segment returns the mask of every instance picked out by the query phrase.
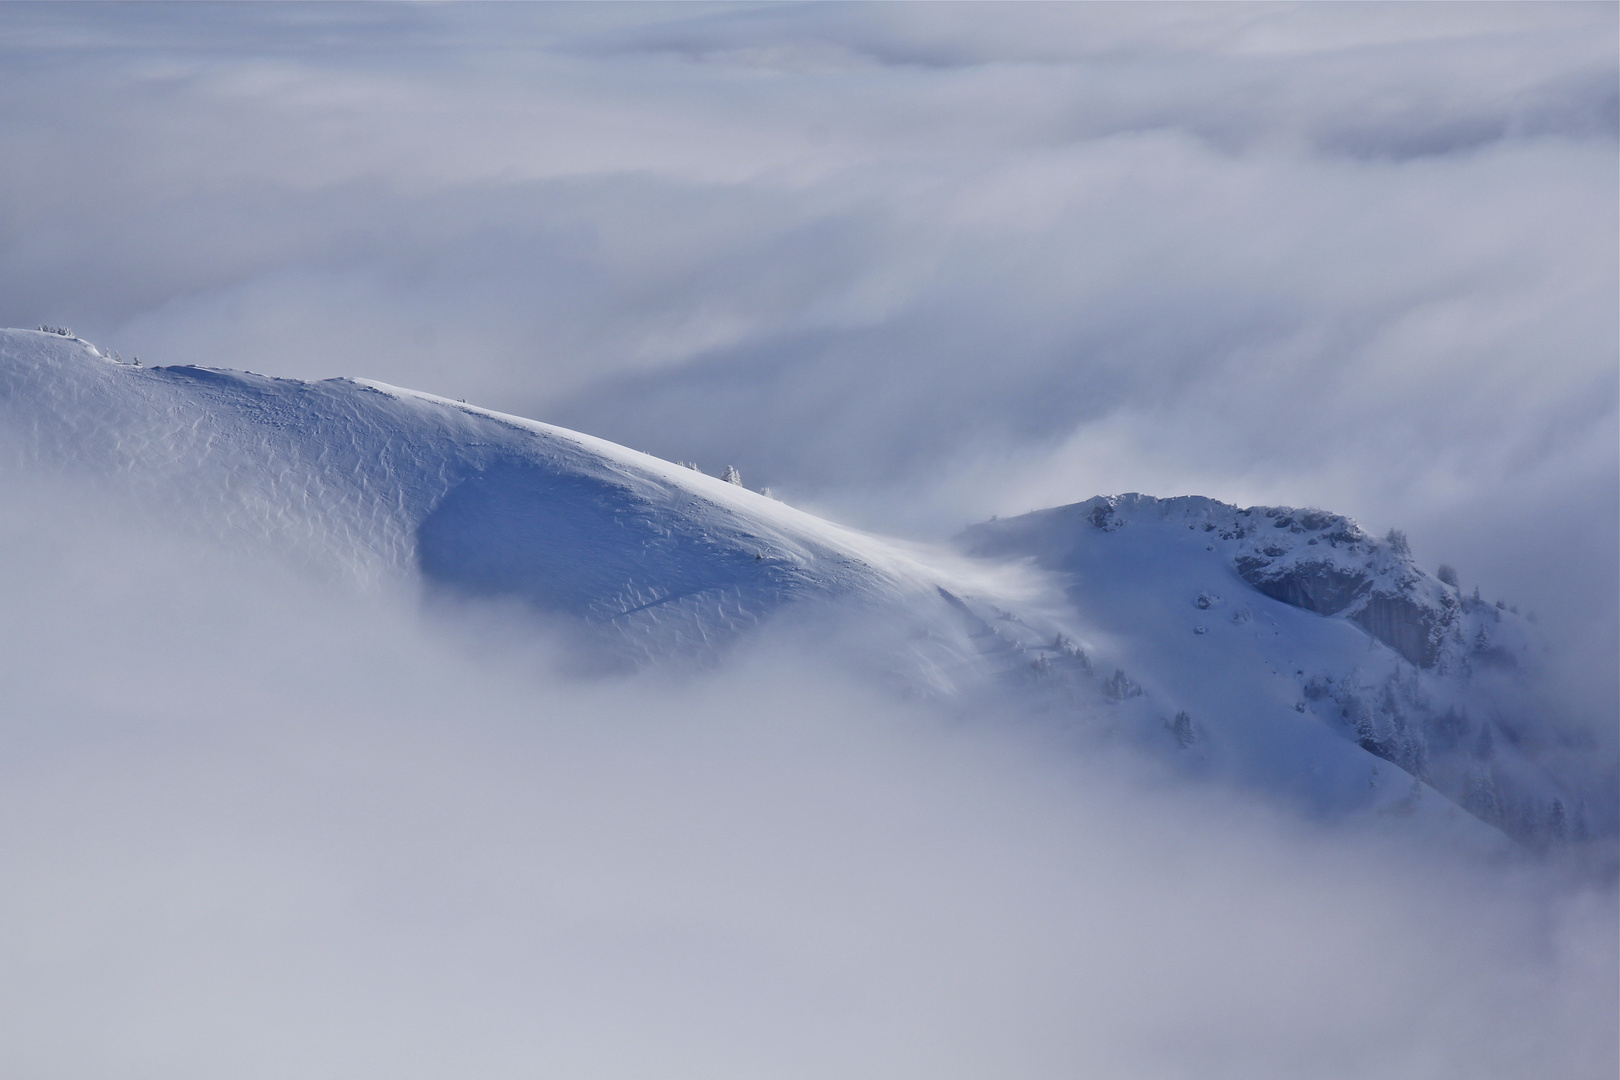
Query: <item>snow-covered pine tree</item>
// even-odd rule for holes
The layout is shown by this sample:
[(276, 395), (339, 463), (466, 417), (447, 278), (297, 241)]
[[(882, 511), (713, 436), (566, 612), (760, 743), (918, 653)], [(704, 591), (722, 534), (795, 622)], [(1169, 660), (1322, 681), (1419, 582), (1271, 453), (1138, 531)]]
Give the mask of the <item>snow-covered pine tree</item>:
[(1549, 842), (1555, 845), (1560, 845), (1567, 841), (1567, 819), (1565, 807), (1561, 799), (1555, 798), (1552, 802), (1548, 816), (1546, 831)]
[(1184, 749), (1189, 748), (1195, 740), (1196, 735), (1190, 715), (1187, 711), (1183, 710), (1176, 714), (1172, 723), (1172, 731), (1178, 745)]

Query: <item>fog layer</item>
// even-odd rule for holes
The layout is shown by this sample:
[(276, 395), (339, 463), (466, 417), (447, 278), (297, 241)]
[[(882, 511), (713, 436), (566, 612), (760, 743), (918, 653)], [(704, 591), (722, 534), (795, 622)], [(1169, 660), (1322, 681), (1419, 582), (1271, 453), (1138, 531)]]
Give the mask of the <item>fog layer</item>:
[(543, 631), (493, 633), (486, 613), (428, 618), (413, 595), (316, 587), (272, 564), (175, 539), (12, 479), (0, 542), (0, 586), (9, 606), (0, 664), (8, 705), (0, 730), (0, 968), (0, 1070), (15, 1076), (89, 1073), (102, 1077), (444, 1076), (743, 1077), (1598, 1077), (1613, 1069), (1617, 1002), (1614, 892), (1561, 881), (1547, 866), (1478, 864), (1428, 848), (1408, 834), (1307, 829), (1277, 809), (1164, 779), (1124, 754), (1080, 754), (1012, 716), (942, 716), (851, 681), (801, 642), (770, 640), (714, 670), (599, 682), (565, 676)]

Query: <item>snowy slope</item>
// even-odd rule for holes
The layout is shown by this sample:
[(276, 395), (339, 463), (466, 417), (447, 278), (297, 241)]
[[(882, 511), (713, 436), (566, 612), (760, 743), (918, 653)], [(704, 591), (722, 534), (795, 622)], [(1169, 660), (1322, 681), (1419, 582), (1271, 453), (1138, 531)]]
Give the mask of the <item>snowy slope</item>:
[[(1547, 723), (1539, 686), (1534, 634), (1522, 618), (1417, 569), (1398, 533), (1377, 541), (1341, 515), (1282, 507), (1241, 508), (1199, 497), (1160, 499), (1131, 493), (974, 526), (960, 540), (968, 552), (987, 557), (1027, 557), (1061, 575), (1076, 617), (1130, 658), (1153, 693), (1186, 717), (1180, 728), (1184, 744), (1255, 739), (1281, 746), (1290, 728), (1328, 730), (1432, 786), (1469, 811), (1529, 844), (1542, 845), (1614, 832), (1613, 776), (1604, 763), (1591, 761)], [(1370, 785), (1389, 784), (1392, 770), (1383, 765), (1367, 777)]]
[(1503, 613), (1449, 593), (1397, 552), (1330, 514), (1238, 510), (1205, 500), (1100, 500), (970, 529), (961, 554), (886, 541), (837, 526), (752, 491), (590, 436), (376, 383), (343, 379), (312, 383), (206, 368), (126, 365), (67, 335), (0, 330), (0, 446), (12, 462), (92, 471), (159, 513), (353, 580), (420, 582), (431, 593), (493, 600), (537, 612), (628, 662), (713, 656), (761, 623), (781, 617), (838, 618), (837, 640), (888, 681), (962, 706), (1028, 709), (1087, 738), (1131, 742), (1193, 772), (1232, 779), (1331, 814), (1394, 813), (1466, 834), (1481, 819), (1538, 844), (1560, 825), (1571, 833), (1611, 814), (1570, 776), (1557, 776), (1529, 751), (1536, 732), (1519, 712), (1490, 709), (1491, 694), (1520, 701), (1531, 654), (1525, 627)]
[[(420, 576), (440, 591), (518, 601), (548, 615), (573, 618), (631, 657), (711, 648), (797, 601), (834, 598), (892, 611), (951, 612), (939, 588), (972, 589), (894, 544), (846, 530), (734, 484), (578, 433), (376, 383), (339, 379), (313, 383), (196, 367), (140, 367), (111, 361), (80, 341), (37, 332), (9, 331), (0, 336), (0, 403), (14, 453), (35, 460), (84, 464), (239, 541), (266, 540), (299, 561), (369, 579)], [(949, 660), (917, 665), (948, 689)]]

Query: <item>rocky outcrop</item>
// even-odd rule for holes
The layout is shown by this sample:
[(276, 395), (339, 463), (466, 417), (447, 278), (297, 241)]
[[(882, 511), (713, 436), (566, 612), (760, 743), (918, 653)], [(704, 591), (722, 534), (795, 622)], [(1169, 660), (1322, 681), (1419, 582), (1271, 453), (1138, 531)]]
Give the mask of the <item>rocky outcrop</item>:
[(1232, 565), (1245, 582), (1273, 599), (1326, 616), (1344, 616), (1416, 666), (1433, 668), (1440, 659), (1440, 646), (1459, 608), (1449, 588), (1416, 568), (1398, 535), (1384, 541), (1374, 540), (1350, 519), (1321, 511), (1276, 507), (1229, 508), (1231, 525), (1214, 530), (1237, 543), (1231, 554)]
[(1426, 669), (1435, 666), (1439, 657), (1439, 641), (1447, 624), (1435, 616), (1434, 608), (1423, 606), (1408, 596), (1375, 594), (1368, 596), (1349, 617), (1374, 637), (1388, 645), (1410, 662)]

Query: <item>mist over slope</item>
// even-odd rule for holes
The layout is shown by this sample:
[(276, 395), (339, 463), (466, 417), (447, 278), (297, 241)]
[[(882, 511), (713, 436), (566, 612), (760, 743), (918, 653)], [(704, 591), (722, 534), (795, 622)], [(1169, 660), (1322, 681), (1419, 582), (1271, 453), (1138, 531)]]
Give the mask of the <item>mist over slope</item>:
[(419, 584), (428, 599), (494, 603), (547, 620), (599, 671), (650, 662), (711, 663), (774, 620), (841, 643), (848, 663), (893, 688), (968, 709), (1017, 707), (1091, 745), (1122, 740), (1187, 771), (1283, 797), (1315, 814), (1404, 816), (1472, 846), (1491, 846), (1482, 821), (1537, 849), (1606, 850), (1614, 834), (1613, 766), (1603, 747), (1541, 714), (1533, 636), (1522, 620), (1425, 576), (1396, 542), (1375, 542), (1346, 519), (1317, 511), (1241, 510), (1205, 499), (1114, 498), (977, 527), (963, 538), (969, 558), (849, 531), (745, 488), (589, 436), (375, 383), (342, 379), (313, 383), (198, 367), (136, 367), (63, 334), (9, 330), (0, 336), (0, 391), (9, 443), (25, 459), (84, 467), (136, 493), (158, 512), (329, 576)]

